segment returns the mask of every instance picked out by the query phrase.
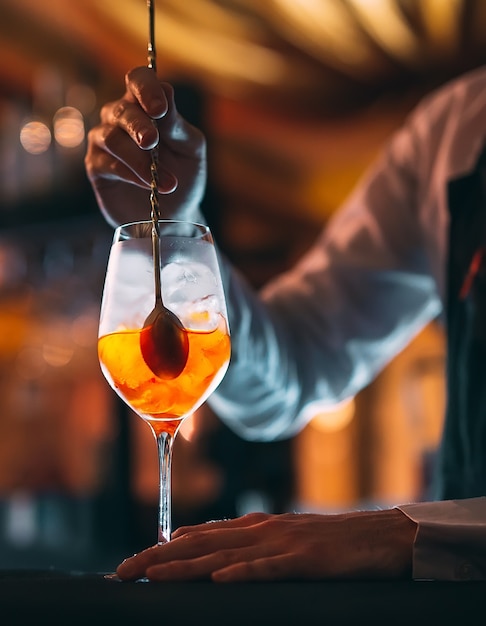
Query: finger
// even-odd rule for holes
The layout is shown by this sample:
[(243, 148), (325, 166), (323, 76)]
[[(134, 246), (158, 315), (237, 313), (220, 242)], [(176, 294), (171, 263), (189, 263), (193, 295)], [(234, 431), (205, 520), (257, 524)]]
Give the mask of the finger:
[(243, 548), (228, 549), (220, 550), (192, 559), (170, 561), (165, 563), (160, 563), (147, 567), (145, 575), (149, 580), (161, 582), (166, 581), (198, 580), (210, 578), (215, 571), (224, 571), (230, 566), (253, 561), (258, 558), (262, 548), (260, 547), (248, 546)]
[(262, 558), (243, 560), (213, 571), (211, 577), (214, 582), (236, 582), (289, 580), (297, 578), (296, 569), (295, 557), (290, 554), (281, 555), (267, 556)]
[[(150, 188), (150, 156), (147, 152), (140, 150), (130, 139), (127, 135), (118, 129), (108, 126), (98, 126), (90, 132), (88, 153), (85, 162), (88, 178), (92, 181), (102, 178), (129, 182), (145, 188)], [(164, 193), (170, 193), (177, 188), (177, 179), (173, 174), (159, 166), (159, 192)]]
[(253, 532), (244, 532), (240, 530), (222, 529), (216, 531), (201, 531), (197, 533), (184, 535), (165, 544), (154, 546), (124, 560), (117, 568), (117, 574), (123, 579), (132, 579), (142, 577), (148, 568), (154, 565), (164, 565), (173, 562), (186, 562), (203, 557), (218, 558), (219, 566), (223, 565), (225, 556), (228, 551), (236, 550), (250, 547), (262, 550), (255, 545)]
[(175, 109), (173, 90), (169, 84), (165, 83), (166, 94), (162, 85), (158, 80), (153, 71), (146, 68), (137, 68), (126, 75), (127, 90), (123, 98), (105, 104), (100, 111), (100, 119), (103, 124), (117, 125), (130, 135), (135, 142), (143, 149), (149, 149), (154, 147), (159, 139), (157, 128), (154, 122), (167, 114), (169, 107), (168, 97), (170, 98), (172, 109)]
[(125, 99), (121, 99), (107, 104), (102, 107), (100, 114), (101, 123), (107, 127), (112, 126), (118, 127), (125, 131), (138, 146), (144, 150), (148, 150), (154, 147), (157, 143), (159, 139), (159, 133), (152, 119), (140, 109), (138, 105)]
[(172, 535), (173, 538), (177, 538), (186, 535), (203, 531), (208, 531), (224, 529), (229, 529), (246, 528), (262, 522), (268, 520), (270, 516), (264, 513), (257, 512), (230, 519), (208, 521), (202, 524), (179, 527)]
[(222, 562), (218, 555), (212, 554), (193, 559), (178, 561), (173, 561), (166, 563), (158, 564), (148, 567), (145, 572), (145, 576), (150, 580), (159, 582), (168, 581), (196, 580), (209, 579), (213, 571), (221, 566)]
[(167, 95), (164, 90), (164, 86), (159, 80), (155, 72), (150, 68), (143, 66), (132, 69), (126, 74), (125, 79), (126, 90), (125, 98), (139, 104), (150, 118), (157, 119), (162, 117), (167, 113), (168, 107)]
[(162, 546), (156, 545), (146, 549), (139, 553), (127, 558), (119, 564), (116, 570), (117, 575), (123, 580), (132, 580), (143, 577), (147, 568), (157, 562), (157, 553)]
[(111, 181), (121, 181), (131, 183), (144, 188), (149, 188), (150, 184), (146, 173), (147, 165), (137, 164), (138, 159), (138, 155), (135, 155), (135, 160), (129, 161), (110, 152), (104, 146), (104, 141), (99, 144), (91, 143), (85, 162), (88, 179), (94, 182), (103, 179)]

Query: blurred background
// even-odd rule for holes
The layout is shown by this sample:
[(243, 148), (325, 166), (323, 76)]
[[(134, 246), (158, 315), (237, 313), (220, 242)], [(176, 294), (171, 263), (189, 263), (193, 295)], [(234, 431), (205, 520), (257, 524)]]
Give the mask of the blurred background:
[[(96, 354), (97, 325), (103, 279), (112, 232), (100, 216), (83, 169), (87, 132), (97, 121), (102, 103), (121, 96), (125, 71), (146, 62), (148, 22), (145, 0), (0, 0), (0, 563), (2, 567), (60, 567), (108, 570), (128, 554), (156, 541), (157, 473), (156, 449), (147, 425), (121, 405), (101, 375)], [(209, 183), (203, 209), (224, 251), (257, 288), (292, 263), (306, 250), (387, 138), (422, 95), (460, 73), (483, 64), (486, 58), (486, 2), (477, 0), (157, 0), (158, 75), (175, 83), (180, 111), (207, 133), (209, 144)], [(426, 498), (434, 453), (442, 427), (444, 351), (442, 329), (433, 323), (366, 389), (346, 405), (318, 416), (294, 439), (272, 443), (246, 443), (230, 432), (206, 406), (185, 423), (175, 445), (173, 477), (174, 526), (258, 510), (278, 513), (291, 510), (336, 511)]]

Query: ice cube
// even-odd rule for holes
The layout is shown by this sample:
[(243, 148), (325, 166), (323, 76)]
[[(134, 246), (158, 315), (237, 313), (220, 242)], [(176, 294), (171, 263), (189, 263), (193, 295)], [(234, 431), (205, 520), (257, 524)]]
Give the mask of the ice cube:
[(193, 302), (211, 296), (217, 297), (218, 287), (218, 283), (214, 275), (208, 267), (200, 263), (182, 263), (174, 262), (163, 267), (161, 274), (164, 300), (167, 306), (174, 305), (184, 302)]
[(219, 325), (221, 318), (220, 313), (219, 300), (216, 295), (211, 295), (192, 302), (183, 302), (173, 303), (171, 307), (175, 314), (179, 317), (185, 328), (198, 331), (209, 332), (216, 330)]

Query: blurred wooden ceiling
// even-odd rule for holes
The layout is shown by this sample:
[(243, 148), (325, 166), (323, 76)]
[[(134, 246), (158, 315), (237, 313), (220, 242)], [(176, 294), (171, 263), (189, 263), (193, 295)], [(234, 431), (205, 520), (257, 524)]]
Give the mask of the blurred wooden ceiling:
[[(362, 93), (378, 94), (407, 85), (432, 86), (462, 71), (483, 63), (486, 58), (486, 2), (481, 0), (186, 0), (159, 0), (156, 4), (159, 72), (170, 78), (175, 75), (203, 83), (206, 88), (234, 97), (269, 97), (281, 102), (282, 94), (289, 103), (340, 106)], [(0, 8), (0, 95), (30, 94), (39, 71), (47, 65), (56, 66), (68, 79), (88, 81), (105, 97), (112, 92), (119, 93), (125, 71), (132, 66), (146, 63), (146, 45), (148, 26), (146, 0), (2, 0)]]

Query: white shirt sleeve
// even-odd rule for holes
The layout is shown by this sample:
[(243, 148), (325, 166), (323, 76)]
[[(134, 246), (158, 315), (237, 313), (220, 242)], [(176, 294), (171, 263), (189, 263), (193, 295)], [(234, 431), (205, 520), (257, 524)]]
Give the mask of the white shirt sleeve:
[(486, 580), (486, 497), (468, 499), (410, 504), (396, 507), (418, 524), (413, 551), (413, 578), (456, 581), (467, 580)]
[(232, 357), (226, 376), (209, 401), (216, 412), (230, 427), (246, 439), (270, 440), (296, 434), (317, 411), (336, 404), (356, 394), (432, 319), (440, 313), (442, 307), (419, 217), (421, 191), (417, 171), (421, 171), (418, 130), (413, 121), (399, 132), (343, 208), (326, 227), (313, 247), (291, 271), (275, 279), (257, 296), (226, 264), (223, 268), (232, 337)]

